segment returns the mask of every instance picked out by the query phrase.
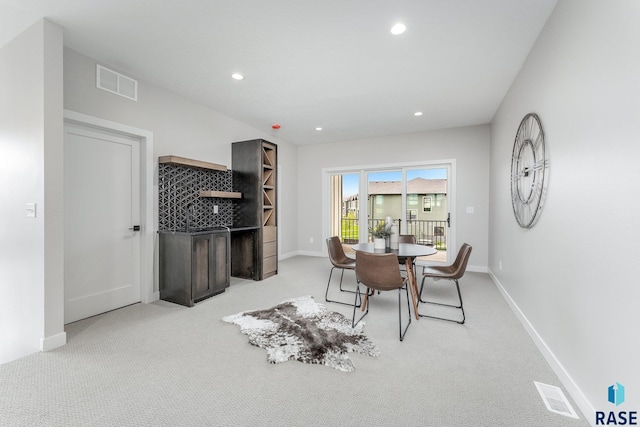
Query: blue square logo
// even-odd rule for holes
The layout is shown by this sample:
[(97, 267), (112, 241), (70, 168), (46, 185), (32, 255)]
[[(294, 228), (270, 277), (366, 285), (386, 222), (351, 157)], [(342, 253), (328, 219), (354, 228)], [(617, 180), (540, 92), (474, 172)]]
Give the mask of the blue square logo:
[(623, 403), (625, 399), (625, 389), (623, 385), (617, 382), (609, 387), (608, 388), (608, 401), (613, 404), (617, 406)]

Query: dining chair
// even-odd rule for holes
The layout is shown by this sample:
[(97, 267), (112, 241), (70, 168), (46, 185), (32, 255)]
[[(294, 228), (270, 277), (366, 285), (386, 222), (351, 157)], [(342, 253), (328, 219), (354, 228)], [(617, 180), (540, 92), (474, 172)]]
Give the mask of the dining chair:
[[(351, 270), (355, 271), (356, 267), (356, 261), (352, 258), (346, 256), (341, 242), (339, 237), (333, 236), (334, 237), (327, 238), (326, 241), (329, 257), (332, 266), (325, 294), (325, 300), (328, 302), (332, 302), (350, 306), (353, 304), (345, 302), (328, 299), (329, 290), (334, 269), (341, 269), (341, 274), (340, 278), (339, 289), (341, 292), (356, 293), (356, 291), (348, 290), (342, 288), (342, 283), (345, 270)], [(358, 302), (357, 307), (361, 306)]]
[[(432, 304), (456, 308), (461, 310), (462, 316), (462, 321), (452, 319), (420, 314), (419, 316), (455, 322), (461, 324), (465, 324), (465, 316), (459, 284), (459, 280), (464, 276), (469, 258), (473, 247), (465, 242), (461, 247), (453, 264), (446, 266), (425, 266), (423, 269), (423, 277), (419, 293), (419, 297), (418, 304), (423, 303)], [(426, 278), (431, 278), (435, 280), (444, 279), (454, 282), (456, 286), (459, 301), (459, 305), (442, 303), (440, 302), (423, 300), (422, 295), (424, 284)]]
[[(359, 323), (369, 312), (369, 300), (370, 294), (369, 290), (386, 291), (398, 289), (399, 340), (402, 341), (411, 322), (411, 317), (409, 295), (406, 277), (402, 277), (399, 270), (398, 257), (393, 253), (372, 253), (356, 251), (356, 271), (357, 283), (352, 322), (352, 327)], [(360, 294), (360, 284), (364, 285), (367, 289), (361, 304), (361, 310), (366, 312), (355, 322), (356, 308)], [(408, 322), (403, 330), (402, 319), (402, 308), (401, 297), (403, 288), (405, 290), (407, 302), (408, 318)]]
[(400, 234), (398, 237), (398, 242), (401, 243), (405, 243), (416, 244), (417, 240), (416, 241), (416, 236), (412, 234)]
[[(398, 237), (398, 243), (403, 243), (416, 244), (417, 240), (415, 235), (405, 234), (400, 234)], [(406, 272), (405, 259), (405, 257), (398, 257), (401, 272)], [(415, 264), (415, 258), (414, 260), (414, 266)]]

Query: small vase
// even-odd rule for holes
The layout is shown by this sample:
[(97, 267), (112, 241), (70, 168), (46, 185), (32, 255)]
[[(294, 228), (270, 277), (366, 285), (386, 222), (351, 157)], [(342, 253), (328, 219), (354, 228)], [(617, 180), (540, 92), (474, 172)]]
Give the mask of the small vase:
[(385, 248), (385, 238), (374, 238), (374, 249), (377, 250), (379, 249), (384, 250)]
[(394, 225), (391, 228), (392, 233), (390, 237), (390, 249), (393, 250), (398, 250), (399, 248), (398, 230), (398, 226)]

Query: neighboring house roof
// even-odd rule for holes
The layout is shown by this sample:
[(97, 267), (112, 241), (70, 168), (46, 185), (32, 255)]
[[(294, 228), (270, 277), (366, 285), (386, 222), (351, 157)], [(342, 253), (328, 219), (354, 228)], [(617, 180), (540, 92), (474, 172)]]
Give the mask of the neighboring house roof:
[[(447, 194), (447, 179), (426, 179), (418, 177), (407, 182), (407, 194)], [(390, 195), (397, 194), (401, 194), (401, 181), (371, 181), (369, 184), (368, 193), (374, 195), (382, 195), (386, 194)], [(343, 197), (343, 201), (350, 201), (359, 199), (357, 194)]]
[[(426, 179), (418, 177), (407, 182), (407, 194), (446, 194), (447, 186), (447, 179)], [(369, 183), (369, 194), (379, 195), (390, 194), (401, 194), (401, 181), (373, 181)]]

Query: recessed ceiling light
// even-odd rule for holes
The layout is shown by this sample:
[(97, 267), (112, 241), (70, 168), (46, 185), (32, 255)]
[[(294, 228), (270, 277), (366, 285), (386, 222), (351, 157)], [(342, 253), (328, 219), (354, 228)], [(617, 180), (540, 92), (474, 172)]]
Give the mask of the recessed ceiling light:
[(234, 79), (237, 80), (243, 80), (244, 78), (244, 76), (242, 74), (238, 73), (234, 73), (230, 76)]
[(400, 23), (396, 23), (391, 29), (391, 33), (395, 35), (398, 35), (403, 33), (406, 31), (406, 27), (404, 24)]
[(321, 131), (324, 129), (321, 127), (316, 127), (315, 130), (317, 131)]
[(423, 114), (422, 112), (418, 111), (419, 112), (415, 112), (414, 115), (415, 116), (422, 116)]

